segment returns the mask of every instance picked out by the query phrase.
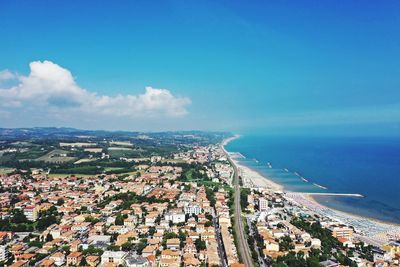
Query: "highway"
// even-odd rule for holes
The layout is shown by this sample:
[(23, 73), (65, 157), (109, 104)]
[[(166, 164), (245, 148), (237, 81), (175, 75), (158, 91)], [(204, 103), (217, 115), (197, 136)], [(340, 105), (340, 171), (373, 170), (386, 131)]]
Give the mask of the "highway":
[(239, 177), (238, 170), (236, 166), (228, 156), (229, 160), (234, 169), (233, 183), (234, 185), (234, 198), (235, 212), (234, 216), (235, 224), (235, 230), (237, 237), (238, 245), (238, 249), (242, 258), (243, 262), (246, 267), (253, 267), (253, 261), (251, 255), (250, 248), (249, 248), (243, 223), (241, 214), (242, 214), (240, 202), (240, 192)]

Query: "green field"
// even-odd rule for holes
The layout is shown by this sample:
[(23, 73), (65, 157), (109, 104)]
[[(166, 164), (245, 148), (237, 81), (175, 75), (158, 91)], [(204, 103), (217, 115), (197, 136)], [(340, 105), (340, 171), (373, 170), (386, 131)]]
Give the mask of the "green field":
[(64, 178), (73, 176), (81, 178), (88, 178), (96, 176), (96, 175), (79, 174), (49, 174), (48, 177), (55, 178)]
[(7, 174), (12, 172), (16, 169), (10, 168), (0, 168), (0, 175), (5, 174)]
[(36, 159), (36, 160), (41, 161), (43, 161), (53, 163), (61, 162), (62, 163), (72, 161), (76, 159), (75, 157), (63, 156), (60, 155), (62, 154), (66, 154), (69, 152), (64, 150), (55, 149), (48, 153)]

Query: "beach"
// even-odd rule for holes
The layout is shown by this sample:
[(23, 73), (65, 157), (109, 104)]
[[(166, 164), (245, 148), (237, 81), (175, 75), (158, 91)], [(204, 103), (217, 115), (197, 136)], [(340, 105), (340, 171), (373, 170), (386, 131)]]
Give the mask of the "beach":
[(269, 189), (274, 192), (278, 191), (282, 192), (286, 200), (299, 207), (305, 211), (315, 213), (322, 217), (327, 217), (334, 221), (354, 227), (357, 237), (362, 241), (366, 243), (380, 247), (392, 240), (400, 238), (400, 225), (384, 222), (361, 216), (351, 214), (330, 208), (321, 204), (314, 199), (311, 194), (285, 191), (283, 186), (273, 181), (268, 177), (240, 163), (239, 159), (244, 156), (237, 152), (229, 152), (223, 147), (239, 136), (224, 140), (222, 147), (235, 165), (236, 165), (243, 180), (244, 187)]
[(228, 154), (229, 155), (231, 159), (237, 167), (239, 172), (239, 175), (242, 179), (243, 183), (245, 187), (254, 188), (262, 188), (269, 189), (274, 191), (278, 191), (282, 192), (283, 190), (283, 186), (276, 183), (266, 177), (262, 175), (258, 172), (250, 168), (239, 163), (240, 162), (234, 158), (236, 157)]

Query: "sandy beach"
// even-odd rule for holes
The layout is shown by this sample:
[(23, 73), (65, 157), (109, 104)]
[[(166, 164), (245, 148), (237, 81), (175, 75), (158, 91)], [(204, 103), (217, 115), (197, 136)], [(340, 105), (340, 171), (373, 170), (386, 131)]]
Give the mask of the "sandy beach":
[(330, 208), (326, 207), (315, 200), (311, 195), (306, 193), (286, 192), (285, 195), (286, 199), (301, 207), (305, 210), (311, 211), (321, 216), (329, 218), (340, 223), (352, 226), (356, 231), (359, 239), (367, 243), (380, 247), (391, 240), (400, 238), (400, 226), (398, 225), (379, 221), (369, 218), (354, 215)]
[(366, 243), (380, 247), (392, 240), (396, 239), (400, 239), (400, 225), (393, 224), (347, 213), (324, 206), (315, 200), (309, 193), (285, 192), (282, 185), (274, 182), (269, 178), (250, 168), (241, 164), (238, 160), (242, 155), (236, 152), (229, 152), (223, 147), (231, 141), (240, 137), (235, 135), (234, 137), (227, 139), (222, 142), (222, 147), (237, 167), (243, 180), (244, 186), (251, 187), (255, 187), (269, 189), (275, 192), (283, 192), (287, 200), (306, 211), (310, 211), (320, 216), (329, 218), (334, 221), (354, 227), (356, 231), (356, 236), (362, 241)]
[(240, 164), (238, 161), (231, 157), (232, 160), (237, 167), (239, 171), (239, 175), (242, 179), (243, 183), (245, 187), (258, 188), (264, 188), (269, 189), (274, 191), (278, 191), (282, 192), (283, 190), (283, 186), (276, 183), (266, 177), (262, 175), (258, 172), (246, 166)]
[(239, 175), (242, 179), (245, 186), (255, 188), (255, 187), (269, 189), (275, 191), (283, 191), (283, 186), (276, 183), (252, 169), (248, 167), (241, 164), (237, 159), (243, 157), (245, 157), (239, 153), (235, 152), (229, 152), (223, 147), (230, 142), (240, 137), (238, 134), (232, 137), (225, 139), (221, 144), (222, 148), (232, 161), (237, 167), (239, 172)]

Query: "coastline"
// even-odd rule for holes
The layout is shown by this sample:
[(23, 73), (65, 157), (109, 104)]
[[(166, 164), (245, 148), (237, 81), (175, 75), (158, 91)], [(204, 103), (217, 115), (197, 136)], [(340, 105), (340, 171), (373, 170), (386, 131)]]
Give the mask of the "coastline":
[(274, 182), (258, 172), (248, 167), (241, 164), (236, 158), (234, 154), (244, 156), (239, 153), (235, 152), (230, 152), (225, 149), (225, 146), (230, 142), (236, 139), (240, 138), (240, 135), (234, 135), (234, 136), (226, 139), (222, 141), (221, 146), (225, 153), (231, 160), (236, 166), (239, 172), (239, 175), (242, 179), (244, 184), (249, 187), (255, 187), (268, 189), (276, 191), (283, 191), (283, 186), (279, 184)]
[(302, 192), (290, 192), (284, 190), (284, 186), (273, 181), (268, 177), (240, 163), (233, 155), (239, 152), (230, 152), (225, 149), (225, 146), (230, 142), (240, 137), (239, 135), (234, 135), (236, 136), (224, 140), (221, 144), (222, 148), (228, 156), (241, 172), (245, 185), (252, 187), (257, 187), (272, 190), (276, 192), (282, 192), (287, 200), (304, 209), (310, 211), (323, 217), (327, 217), (337, 222), (351, 226), (356, 230), (356, 236), (363, 242), (380, 247), (387, 243), (392, 239), (396, 239), (400, 238), (400, 224), (383, 221), (377, 219), (359, 215), (355, 215), (350, 213), (331, 208), (317, 201), (311, 194)]

